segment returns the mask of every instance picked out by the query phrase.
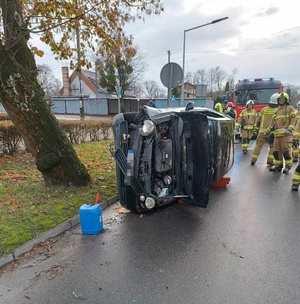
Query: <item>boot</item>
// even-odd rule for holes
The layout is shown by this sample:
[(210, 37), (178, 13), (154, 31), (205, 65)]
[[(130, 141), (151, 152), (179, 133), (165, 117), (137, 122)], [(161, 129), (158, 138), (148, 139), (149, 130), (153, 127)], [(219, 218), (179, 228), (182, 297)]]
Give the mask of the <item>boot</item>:
[(255, 160), (251, 160), (251, 164), (252, 166), (255, 165), (256, 161)]
[(293, 160), (294, 164), (296, 162), (298, 162), (298, 158), (294, 157)]
[(298, 191), (299, 185), (297, 184), (292, 184), (292, 191)]
[(269, 168), (270, 173), (271, 172), (281, 172), (282, 168), (282, 166), (275, 166), (275, 165)]
[(292, 168), (286, 167), (285, 167), (282, 172), (285, 174), (287, 174), (291, 169)]
[(271, 167), (275, 164), (272, 162), (268, 162), (267, 160), (267, 166)]
[(243, 154), (247, 154), (248, 151), (247, 150), (243, 150)]

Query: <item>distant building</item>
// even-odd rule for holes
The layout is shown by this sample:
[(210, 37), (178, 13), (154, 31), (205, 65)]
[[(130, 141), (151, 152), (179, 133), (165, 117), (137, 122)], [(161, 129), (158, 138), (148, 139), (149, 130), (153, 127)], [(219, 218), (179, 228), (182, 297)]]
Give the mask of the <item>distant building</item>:
[[(81, 71), (81, 86), (79, 80), (80, 79), (78, 71), (74, 70), (70, 76), (68, 67), (62, 67), (62, 71), (63, 87), (60, 89), (59, 94), (61, 96), (83, 96), (89, 98), (117, 98), (116, 93), (110, 93), (105, 89), (100, 87), (98, 76), (94, 71), (87, 70), (83, 69)], [(125, 91), (126, 96), (132, 96), (131, 92)]]
[[(185, 82), (184, 85), (184, 98), (196, 98), (196, 85), (194, 85), (188, 82)], [(179, 92), (181, 95), (181, 86), (180, 84), (177, 88), (176, 86), (177, 92)]]

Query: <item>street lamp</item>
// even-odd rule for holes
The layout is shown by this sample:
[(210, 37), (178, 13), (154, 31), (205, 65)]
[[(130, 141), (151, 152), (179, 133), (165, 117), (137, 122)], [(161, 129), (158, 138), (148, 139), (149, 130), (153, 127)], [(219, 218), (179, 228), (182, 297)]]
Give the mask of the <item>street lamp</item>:
[(185, 48), (186, 32), (194, 30), (208, 25), (217, 23), (222, 21), (228, 19), (228, 17), (224, 17), (224, 18), (217, 19), (205, 24), (201, 25), (185, 30), (184, 31), (183, 49), (183, 63), (182, 67), (183, 73), (183, 77), (181, 87), (181, 100), (183, 103), (184, 97), (184, 84), (185, 66)]

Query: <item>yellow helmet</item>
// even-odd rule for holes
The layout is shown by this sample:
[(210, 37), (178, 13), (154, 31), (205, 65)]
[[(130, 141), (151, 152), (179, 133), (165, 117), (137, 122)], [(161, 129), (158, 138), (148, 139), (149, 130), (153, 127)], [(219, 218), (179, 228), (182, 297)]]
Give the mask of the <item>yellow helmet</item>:
[(277, 100), (277, 102), (280, 98), (284, 97), (287, 104), (288, 102), (289, 104), (289, 95), (287, 93), (283, 92), (279, 94)]

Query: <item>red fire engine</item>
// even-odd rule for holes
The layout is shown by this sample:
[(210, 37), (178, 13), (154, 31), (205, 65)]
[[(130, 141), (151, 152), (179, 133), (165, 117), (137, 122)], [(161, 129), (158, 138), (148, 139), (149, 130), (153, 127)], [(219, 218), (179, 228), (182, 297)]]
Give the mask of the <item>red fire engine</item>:
[(236, 120), (237, 120), (242, 110), (245, 109), (246, 102), (250, 99), (254, 101), (254, 109), (258, 112), (268, 104), (271, 96), (275, 93), (279, 93), (283, 91), (283, 85), (280, 81), (273, 78), (259, 78), (257, 79), (245, 79), (241, 80), (237, 83), (233, 92), (232, 100), (235, 107), (237, 113)]

